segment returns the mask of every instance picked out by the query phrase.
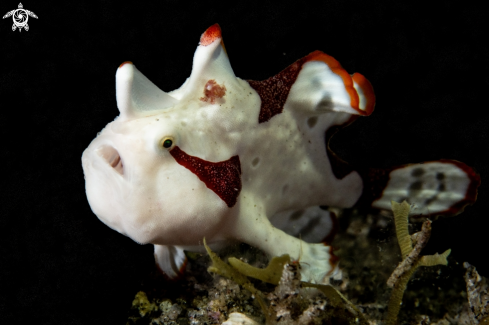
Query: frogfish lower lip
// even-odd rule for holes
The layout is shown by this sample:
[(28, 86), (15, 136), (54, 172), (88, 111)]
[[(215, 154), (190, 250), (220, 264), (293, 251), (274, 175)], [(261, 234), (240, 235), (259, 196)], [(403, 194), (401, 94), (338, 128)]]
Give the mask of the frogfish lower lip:
[(109, 145), (102, 145), (95, 150), (97, 154), (105, 160), (105, 162), (117, 172), (122, 175), (124, 174), (124, 166), (123, 161), (118, 151), (113, 147)]

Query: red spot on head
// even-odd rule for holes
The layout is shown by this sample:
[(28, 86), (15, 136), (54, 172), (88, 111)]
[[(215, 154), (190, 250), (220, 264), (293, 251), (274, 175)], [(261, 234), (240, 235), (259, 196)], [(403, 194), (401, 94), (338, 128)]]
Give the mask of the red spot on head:
[(212, 79), (207, 82), (204, 88), (204, 97), (201, 97), (200, 100), (205, 102), (209, 102), (213, 105), (215, 103), (217, 99), (221, 98), (225, 95), (226, 89), (226, 87), (221, 85), (217, 84), (215, 80)]
[(241, 182), (241, 170), (239, 157), (236, 155), (225, 161), (218, 162), (216, 163), (207, 161), (197, 157), (189, 155), (176, 146), (170, 151), (170, 153), (178, 163), (188, 169), (197, 176), (206, 186), (217, 194), (230, 208), (235, 205), (242, 187)]
[(130, 61), (126, 61), (124, 62), (121, 64), (120, 64), (119, 68), (120, 68), (126, 64), (134, 64)]
[(217, 39), (222, 37), (220, 26), (216, 23), (208, 28), (202, 35), (200, 41), (200, 45), (205, 46), (209, 45)]

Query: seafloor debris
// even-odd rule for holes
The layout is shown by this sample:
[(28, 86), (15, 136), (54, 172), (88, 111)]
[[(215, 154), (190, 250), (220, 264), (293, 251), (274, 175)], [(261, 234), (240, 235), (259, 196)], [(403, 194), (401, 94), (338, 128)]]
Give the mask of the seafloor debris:
[[(239, 256), (240, 260), (232, 258), (228, 259), (229, 264), (219, 260), (230, 269), (238, 269), (242, 280), (254, 293), (223, 276), (209, 274), (206, 270), (209, 265), (209, 255), (188, 254), (189, 262), (183, 279), (178, 282), (167, 281), (156, 269), (144, 279), (131, 307), (127, 324), (178, 325), (216, 324), (237, 325), (257, 325), (266, 323), (266, 313), (270, 323), (283, 324), (362, 324), (363, 315), (368, 325), (384, 325), (390, 290), (386, 282), (399, 260), (399, 250), (395, 244), (396, 237), (392, 230), (392, 218), (389, 214), (373, 215), (364, 215), (352, 210), (339, 219), (339, 232), (333, 244), (335, 255), (339, 256), (343, 277), (332, 281), (332, 286), (319, 286), (325, 293), (306, 288), (307, 284), (299, 282), (300, 269), (286, 257), (272, 260), (268, 267), (266, 256), (258, 250), (242, 244), (229, 247), (227, 252), (219, 252), (222, 257)], [(447, 267), (419, 268), (410, 281), (402, 299), (403, 303), (398, 318), (398, 325), (474, 325), (487, 324), (487, 309), (481, 313), (480, 320), (476, 319), (468, 302), (468, 297), (473, 297), (472, 306), (476, 305), (478, 296), (480, 311), (487, 302), (487, 288), (473, 270), (470, 277), (472, 285), (467, 288), (464, 279), (465, 268), (451, 259)], [(422, 238), (421, 232), (415, 239), (409, 238), (409, 230), (405, 228), (412, 250)], [(394, 283), (406, 274), (402, 267), (394, 278)], [(409, 224), (410, 228), (419, 229), (419, 225)], [(260, 295), (266, 308), (258, 302)]]
[[(230, 278), (256, 295), (265, 315), (267, 325), (293, 325), (322, 324), (327, 321), (332, 323), (367, 325), (367, 321), (357, 308), (330, 285), (319, 285), (300, 281), (300, 268), (298, 263), (291, 262), (288, 255), (272, 258), (266, 269), (259, 269), (236, 259), (231, 259), (233, 267), (223, 262), (205, 243), (204, 238), (204, 244), (213, 264), (208, 269), (208, 271)], [(267, 280), (266, 282), (277, 284), (278, 269), (282, 269), (281, 277), (274, 291), (266, 295), (255, 288), (243, 274), (243, 271), (249, 276)], [(269, 302), (268, 307), (264, 299), (265, 295)]]
[(470, 306), (471, 313), (475, 324), (489, 324), (489, 287), (486, 281), (486, 279), (481, 277), (477, 272), (475, 267), (466, 262), (465, 261), (464, 266), (467, 270), (465, 275), (465, 279), (467, 287), (467, 294), (468, 302)]
[[(393, 288), (389, 303), (386, 321), (386, 325), (393, 325), (397, 323), (397, 319), (403, 296), (410, 278), (419, 266), (448, 265), (446, 258), (450, 254), (450, 250), (445, 251), (443, 254), (439, 255), (424, 256), (420, 257), (421, 250), (425, 247), (431, 234), (431, 221), (428, 220), (423, 223), (422, 230), (411, 237), (409, 235), (408, 222), (410, 206), (405, 200), (400, 204), (396, 202), (392, 201), (392, 208), (394, 215), (397, 235), (402, 254), (403, 260), (392, 274), (387, 283), (389, 287)], [(413, 248), (413, 241), (416, 243)]]

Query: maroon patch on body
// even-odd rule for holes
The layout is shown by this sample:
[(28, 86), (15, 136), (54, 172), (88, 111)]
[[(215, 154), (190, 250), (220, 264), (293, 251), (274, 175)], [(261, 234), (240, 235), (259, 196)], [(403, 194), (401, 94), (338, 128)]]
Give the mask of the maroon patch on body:
[[(349, 95), (350, 99), (350, 106), (354, 109), (361, 115), (370, 115), (374, 109), (375, 101), (375, 97), (373, 89), (367, 79), (359, 74), (354, 74), (352, 78), (347, 71), (343, 69), (338, 61), (332, 57), (320, 51), (314, 51), (305, 57), (298, 60), (278, 74), (268, 79), (261, 81), (248, 80), (250, 85), (259, 95), (261, 99), (261, 105), (259, 117), (259, 123), (266, 122), (275, 115), (280, 114), (286, 101), (291, 88), (295, 81), (304, 63), (312, 61), (319, 61), (325, 63), (331, 71), (342, 79), (345, 90)], [(359, 109), (359, 97), (357, 92), (354, 87), (354, 81), (358, 84), (367, 100), (365, 110)]]
[(225, 95), (226, 91), (226, 87), (218, 84), (216, 82), (213, 78), (206, 83), (206, 84), (204, 88), (204, 97), (201, 97), (200, 100), (206, 102), (213, 104), (215, 103), (217, 99), (221, 98)]
[(265, 80), (261, 81), (248, 80), (248, 82), (253, 89), (257, 92), (261, 99), (261, 104), (259, 116), (259, 123), (267, 122), (269, 120), (274, 116), (281, 113), (291, 88), (296, 80), (299, 73), (306, 58), (302, 58), (291, 65), (276, 75)]
[(235, 205), (242, 187), (241, 180), (241, 172), (239, 156), (234, 156), (227, 160), (215, 163), (207, 161), (197, 157), (189, 155), (176, 146), (170, 151), (170, 153), (178, 163), (188, 169), (198, 177), (206, 186), (217, 194), (230, 208)]

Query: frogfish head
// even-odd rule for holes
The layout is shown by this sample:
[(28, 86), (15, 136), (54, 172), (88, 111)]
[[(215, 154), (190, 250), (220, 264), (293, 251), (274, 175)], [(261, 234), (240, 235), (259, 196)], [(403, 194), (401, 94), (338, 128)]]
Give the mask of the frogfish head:
[[(203, 34), (195, 55), (191, 75), (180, 88), (168, 93), (161, 90), (148, 79), (130, 62), (124, 62), (118, 69), (116, 75), (116, 98), (120, 115), (102, 130), (83, 153), (82, 162), (86, 183), (86, 192), (89, 204), (98, 218), (110, 227), (140, 243), (153, 243), (164, 244), (168, 242), (175, 244), (188, 236), (188, 229), (204, 230), (218, 225), (219, 217), (212, 223), (204, 217), (211, 215), (219, 216), (227, 207), (198, 177), (174, 158), (177, 147), (180, 152), (189, 152), (203, 159), (220, 159), (212, 156), (217, 150), (208, 150), (206, 144), (210, 142), (205, 136), (211, 129), (224, 125), (215, 119), (220, 115), (215, 113), (221, 106), (232, 105), (233, 99), (226, 90), (240, 89), (242, 82), (235, 77), (222, 44), (219, 26), (215, 24)], [(224, 149), (216, 152), (225, 155), (229, 155)]]

